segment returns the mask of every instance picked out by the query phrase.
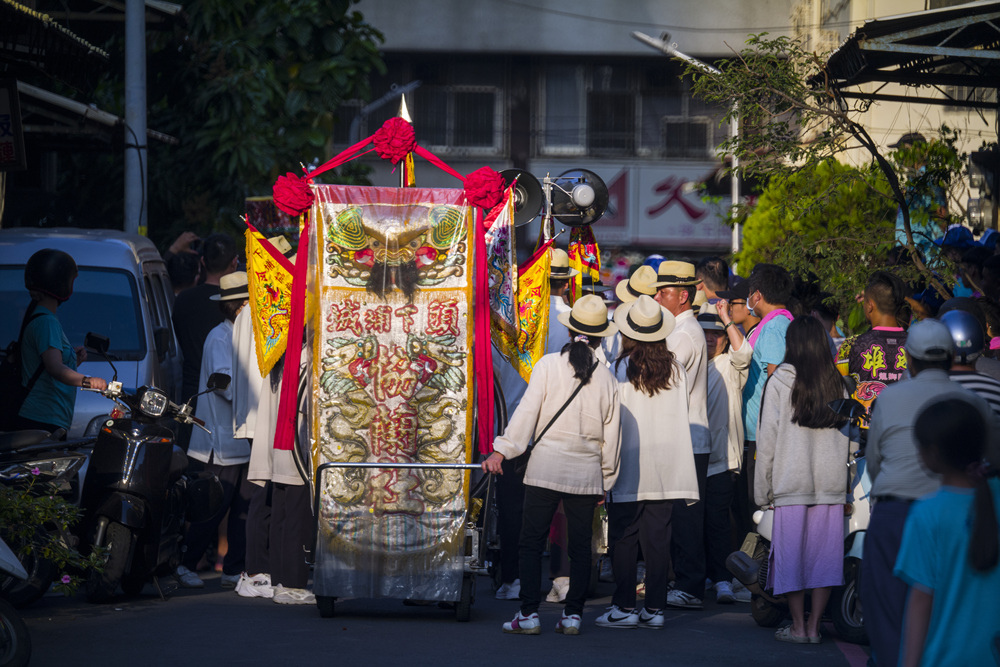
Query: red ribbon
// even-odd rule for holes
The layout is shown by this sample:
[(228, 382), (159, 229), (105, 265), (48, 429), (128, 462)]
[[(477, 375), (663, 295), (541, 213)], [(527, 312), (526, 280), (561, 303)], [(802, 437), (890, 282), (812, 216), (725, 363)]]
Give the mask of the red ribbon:
[[(282, 377), (279, 404), (273, 449), (289, 451), (293, 449), (297, 432), (298, 394), (297, 394), (304, 328), (306, 287), (308, 262), (304, 256), (296, 260), (293, 273), (288, 335)], [(308, 243), (310, 221), (307, 216), (300, 234), (300, 246), (303, 239)]]
[[(490, 317), (485, 237), (481, 210), (477, 210), (474, 234), (476, 271), (474, 301), (473, 356), (480, 453), (492, 452), (494, 411), (493, 371), (491, 353)], [(288, 338), (285, 357), (273, 449), (293, 450), (297, 431), (298, 385), (305, 314), (305, 299), (308, 262), (303, 260), (294, 264)], [(310, 179), (378, 148), (361, 151), (373, 140), (374, 134), (350, 147), (308, 174)], [(415, 144), (411, 151), (465, 183), (466, 178), (435, 155)], [(307, 217), (300, 234), (300, 239), (308, 239), (310, 221)]]

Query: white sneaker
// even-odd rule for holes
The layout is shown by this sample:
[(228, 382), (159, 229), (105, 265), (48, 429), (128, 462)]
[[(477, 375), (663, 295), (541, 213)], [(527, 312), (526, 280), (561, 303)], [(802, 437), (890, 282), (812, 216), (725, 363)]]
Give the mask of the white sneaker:
[(227, 575), (223, 573), (220, 578), (220, 584), (222, 589), (234, 589), (241, 579), (242, 575)]
[(581, 622), (581, 616), (575, 614), (567, 616), (564, 609), (561, 619), (557, 623), (555, 630), (558, 633), (569, 635), (578, 635), (580, 630)]
[(722, 604), (732, 604), (736, 602), (736, 599), (732, 589), (730, 583), (726, 581), (721, 581), (714, 584), (714, 588), (716, 596), (717, 603)]
[(194, 572), (182, 565), (178, 565), (175, 575), (181, 587), (186, 588), (204, 588), (204, 581)]
[(553, 580), (552, 587), (546, 597), (546, 602), (559, 603), (564, 602), (569, 588), (569, 577), (558, 577)]
[(660, 629), (664, 627), (664, 614), (663, 610), (658, 610), (654, 612), (651, 612), (643, 608), (638, 616), (638, 628), (655, 629)]
[(520, 587), (520, 580), (517, 579), (510, 583), (505, 583), (500, 586), (496, 592), (496, 599), (501, 600), (515, 600), (519, 599)]
[(673, 589), (668, 592), (666, 604), (671, 607), (697, 610), (703, 608), (702, 600), (678, 589)]
[(519, 611), (511, 621), (503, 624), (502, 628), (504, 633), (535, 635), (540, 634), (540, 620), (537, 613), (533, 613), (528, 616), (523, 616)]
[(284, 587), (279, 583), (273, 590), (273, 601), (279, 604), (316, 604), (315, 595), (309, 590), (297, 588), (288, 588)]
[(270, 579), (270, 575), (266, 573), (262, 573), (250, 576), (245, 572), (240, 575), (240, 579), (235, 588), (238, 595), (245, 597), (252, 598), (257, 597), (270, 599), (273, 598), (274, 590), (271, 585)]
[(638, 627), (639, 621), (639, 613), (635, 610), (623, 610), (616, 605), (612, 605), (606, 613), (598, 617), (595, 622), (597, 626), (601, 627), (616, 628), (634, 628)]
[(740, 581), (734, 578), (731, 585), (736, 602), (751, 603), (752, 595), (751, 591), (744, 586)]

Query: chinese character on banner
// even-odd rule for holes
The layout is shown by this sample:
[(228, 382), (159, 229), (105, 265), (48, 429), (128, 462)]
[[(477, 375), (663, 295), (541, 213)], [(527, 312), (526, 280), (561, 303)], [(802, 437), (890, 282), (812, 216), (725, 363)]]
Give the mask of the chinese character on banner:
[(263, 377), (267, 375), (284, 352), (286, 346), (290, 311), (292, 275), (288, 262), (280, 255), (272, 254), (270, 245), (260, 233), (255, 233), (248, 229), (246, 233), (248, 286), (250, 297), (249, 302), (259, 369)]

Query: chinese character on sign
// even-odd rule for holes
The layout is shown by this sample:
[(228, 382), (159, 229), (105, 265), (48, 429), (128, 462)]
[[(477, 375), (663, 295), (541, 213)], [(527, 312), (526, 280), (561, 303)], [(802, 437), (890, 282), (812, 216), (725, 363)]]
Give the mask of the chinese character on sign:
[(656, 205), (649, 208), (646, 213), (650, 217), (654, 217), (662, 213), (674, 203), (679, 204), (684, 210), (688, 217), (696, 221), (700, 220), (708, 214), (708, 210), (696, 206), (683, 198), (682, 193), (685, 182), (683, 178), (672, 175), (657, 183), (654, 187), (654, 192), (665, 195), (664, 199)]
[(432, 301), (428, 307), (428, 323), (424, 333), (431, 335), (447, 335), (458, 336), (460, 332), (459, 327), (459, 313), (457, 300), (452, 299), (445, 301)]

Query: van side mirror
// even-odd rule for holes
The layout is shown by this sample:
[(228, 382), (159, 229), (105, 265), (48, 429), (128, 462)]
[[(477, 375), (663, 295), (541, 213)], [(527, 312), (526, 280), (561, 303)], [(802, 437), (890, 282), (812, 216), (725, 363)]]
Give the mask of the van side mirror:
[(207, 390), (214, 390), (225, 391), (229, 386), (231, 382), (231, 376), (224, 373), (212, 373), (207, 380)]
[(110, 346), (110, 342), (108, 337), (103, 335), (92, 332), (88, 332), (85, 338), (85, 347), (94, 351), (103, 356), (106, 356)]
[(166, 327), (158, 327), (153, 332), (153, 339), (158, 358), (158, 361), (162, 363), (166, 358), (169, 351), (170, 335), (170, 330)]

